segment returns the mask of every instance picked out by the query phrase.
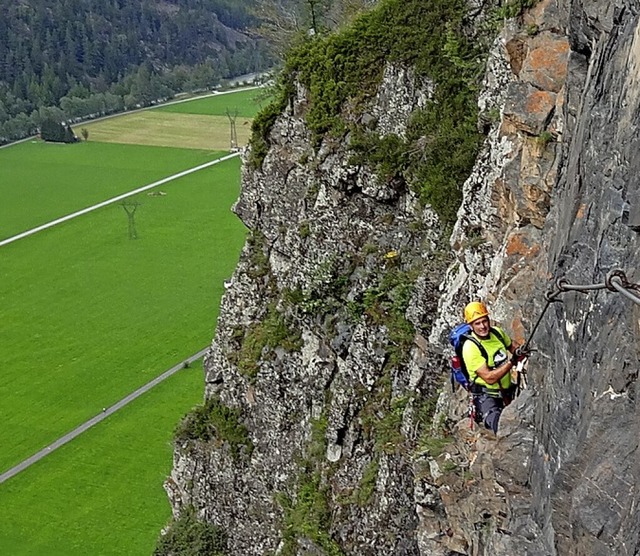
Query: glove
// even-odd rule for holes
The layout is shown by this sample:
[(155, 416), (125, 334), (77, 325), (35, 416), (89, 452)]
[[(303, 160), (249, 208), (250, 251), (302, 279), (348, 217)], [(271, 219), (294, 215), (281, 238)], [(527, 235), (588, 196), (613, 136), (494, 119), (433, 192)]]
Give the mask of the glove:
[(516, 349), (511, 358), (511, 362), (514, 366), (518, 363), (522, 361), (530, 356), (531, 352), (530, 350), (526, 349), (522, 346), (516, 348)]

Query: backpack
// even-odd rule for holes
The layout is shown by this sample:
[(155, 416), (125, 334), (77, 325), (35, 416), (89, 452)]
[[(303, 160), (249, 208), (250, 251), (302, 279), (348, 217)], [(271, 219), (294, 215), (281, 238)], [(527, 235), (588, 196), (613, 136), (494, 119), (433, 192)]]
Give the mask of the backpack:
[[(453, 390), (456, 383), (460, 384), (467, 390), (471, 389), (472, 384), (462, 356), (462, 350), (464, 342), (468, 340), (473, 342), (478, 348), (483, 358), (488, 362), (488, 355), (485, 348), (482, 345), (472, 334), (471, 326), (467, 323), (460, 323), (453, 328), (449, 335), (449, 341), (455, 351), (455, 355), (450, 358), (450, 377)], [(508, 350), (502, 334), (492, 326), (489, 331), (496, 336)]]

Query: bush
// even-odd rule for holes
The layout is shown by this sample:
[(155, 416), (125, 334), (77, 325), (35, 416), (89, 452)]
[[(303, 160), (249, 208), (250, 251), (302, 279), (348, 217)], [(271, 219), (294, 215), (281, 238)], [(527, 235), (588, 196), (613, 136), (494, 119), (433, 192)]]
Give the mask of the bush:
[(159, 538), (153, 556), (226, 556), (227, 544), (226, 534), (222, 529), (212, 524), (199, 520), (193, 507), (184, 508), (179, 519), (171, 523), (166, 533)]
[(240, 421), (242, 413), (241, 409), (227, 407), (216, 397), (210, 397), (203, 405), (195, 407), (190, 413), (185, 416), (178, 426), (175, 433), (175, 441), (179, 444), (186, 442), (207, 442), (217, 440), (228, 444), (233, 456), (238, 457), (244, 451), (250, 455), (254, 447), (249, 437), (247, 429)]
[(46, 141), (57, 142), (72, 143), (77, 141), (77, 138), (69, 125), (64, 124), (52, 119), (44, 119), (41, 124), (41, 130), (40, 134), (42, 139)]
[(272, 96), (273, 100), (263, 109), (259, 112), (252, 122), (251, 128), (252, 134), (249, 142), (250, 148), (249, 166), (255, 169), (260, 168), (269, 148), (269, 141), (268, 137), (272, 127), (276, 119), (285, 109), (289, 100), (293, 94), (292, 81), (284, 78), (282, 74), (274, 88)]
[(288, 352), (298, 351), (302, 346), (302, 340), (300, 331), (290, 326), (287, 322), (284, 315), (279, 312), (273, 303), (269, 305), (267, 313), (263, 320), (249, 326), (241, 341), (240, 349), (229, 356), (231, 361), (237, 365), (239, 371), (251, 381), (255, 380), (258, 372), (260, 359), (267, 355), (266, 351), (271, 351), (277, 347), (281, 347)]
[[(465, 28), (466, 4), (463, 0), (387, 0), (357, 19), (351, 27), (339, 33), (308, 38), (297, 45), (288, 53), (284, 69), (280, 77), (277, 100), (254, 121), (251, 162), (258, 168), (269, 148), (268, 134), (276, 118), (294, 94), (296, 80), (305, 85), (309, 97), (305, 119), (317, 145), (325, 135), (343, 136), (348, 130), (354, 132), (351, 147), (357, 162), (368, 164), (388, 180), (399, 178), (410, 185), (425, 203), (431, 204), (447, 227), (454, 222), (461, 199), (461, 186), (471, 170), (482, 138), (477, 129), (476, 95), (484, 62), (484, 41), (470, 36)], [(435, 82), (435, 93), (425, 109), (416, 113), (411, 123), (406, 139), (393, 135), (384, 138), (356, 123), (358, 114), (375, 93), (380, 82), (385, 61), (415, 68), (418, 74)], [(344, 118), (348, 107), (350, 124)]]

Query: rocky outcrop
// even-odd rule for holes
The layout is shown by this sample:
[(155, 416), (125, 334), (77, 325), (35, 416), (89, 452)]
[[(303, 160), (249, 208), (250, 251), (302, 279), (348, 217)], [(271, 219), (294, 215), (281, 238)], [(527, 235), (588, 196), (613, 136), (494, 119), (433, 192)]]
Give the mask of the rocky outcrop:
[[(536, 433), (531, 478), (535, 512), (547, 538), (554, 538), (558, 554), (637, 554), (640, 547), (637, 470), (638, 463), (637, 409), (635, 399), (639, 365), (638, 342), (638, 307), (616, 292), (600, 290), (589, 295), (565, 295), (563, 305), (557, 305), (545, 321), (538, 343), (544, 362), (534, 375), (537, 396), (535, 400)], [(625, 270), (630, 280), (639, 281), (636, 266), (640, 250), (637, 232), (624, 221), (630, 200), (637, 197), (638, 187), (633, 168), (637, 165), (638, 93), (638, 39), (640, 32), (637, 2), (614, 7), (587, 5), (588, 20), (570, 19), (570, 31), (576, 50), (583, 47), (578, 37), (600, 34), (587, 51), (576, 55), (575, 65), (585, 79), (567, 147), (565, 162), (546, 229), (546, 267), (556, 276), (563, 276), (571, 283), (600, 283), (617, 267)]]
[[(505, 99), (502, 121), (487, 149), (485, 166), (478, 166), (466, 186), (464, 206), (453, 239), (462, 263), (449, 275), (440, 310), (443, 322), (459, 308), (458, 299), (477, 296), (490, 300), (495, 315), (521, 339), (533, 326), (557, 277), (571, 284), (603, 284), (608, 273), (617, 268), (625, 269), (629, 279), (637, 281), (638, 236), (628, 219), (630, 203), (638, 189), (632, 174), (638, 102), (635, 44), (639, 33), (637, 7), (542, 1), (524, 19), (524, 29), (536, 29), (534, 39), (510, 28), (503, 34), (504, 56), (514, 74)], [(566, 293), (547, 311), (533, 342), (538, 350), (529, 367), (530, 387), (504, 414), (497, 441), (466, 451), (473, 460), (470, 476), (493, 477), (499, 494), (493, 497), (492, 534), (482, 542), (488, 553), (570, 555), (637, 554), (639, 549), (636, 468), (638, 464), (635, 395), (638, 366), (638, 308), (628, 299), (604, 288), (588, 293)], [(477, 531), (460, 523), (469, 551), (478, 550)], [(480, 249), (464, 249), (470, 237), (484, 242)], [(492, 469), (475, 468), (490, 454)], [(431, 338), (437, 342), (440, 332), (437, 326)]]
[[(630, 281), (637, 281), (640, 192), (634, 178), (639, 107), (640, 30), (637, 3), (542, 0), (520, 18), (508, 22), (492, 48), (479, 106), (488, 137), (468, 180), (451, 241), (454, 263), (441, 253), (438, 216), (422, 207), (403, 179), (383, 179), (365, 165), (352, 163), (348, 134), (342, 141), (325, 137), (318, 148), (304, 120), (309, 93), (301, 85), (269, 134), (271, 147), (260, 170), (245, 170), (236, 212), (252, 232), (224, 298), (216, 335), (206, 362), (206, 397), (233, 411), (205, 442), (186, 435), (176, 446), (173, 474), (167, 484), (175, 515), (193, 505), (201, 519), (226, 529), (229, 555), (548, 555), (638, 554), (639, 546), (636, 382), (638, 371), (639, 308), (615, 291), (565, 292), (548, 308), (532, 342), (537, 351), (528, 366), (529, 388), (504, 412), (498, 436), (468, 426), (465, 394), (443, 386), (445, 334), (469, 299), (482, 298), (490, 304), (492, 316), (522, 342), (546, 306), (545, 294), (561, 276), (572, 284), (601, 284), (612, 269), (624, 268)], [(387, 63), (378, 91), (362, 114), (344, 113), (382, 134), (404, 135), (413, 110), (422, 106), (434, 91), (408, 67)]]
[[(223, 405), (240, 409), (252, 448), (235, 455), (202, 442), (186, 442), (178, 447), (168, 488), (177, 515), (185, 505), (194, 505), (202, 518), (222, 526), (229, 534), (229, 554), (334, 554), (340, 545), (346, 553), (418, 554), (411, 453), (399, 449), (404, 412), (435, 396), (441, 376), (425, 377), (429, 348), (425, 343), (409, 358), (413, 335), (409, 318), (422, 326), (435, 309), (438, 263), (429, 260), (439, 235), (436, 214), (420, 207), (413, 193), (400, 181), (383, 181), (366, 167), (351, 165), (348, 145), (327, 138), (315, 151), (304, 118), (308, 93), (301, 85), (287, 110), (277, 120), (270, 134), (271, 147), (260, 170), (244, 170), (242, 193), (234, 209), (253, 233), (223, 300), (215, 341), (205, 362), (208, 398), (219, 398)], [(418, 80), (410, 68), (387, 66), (379, 92), (367, 111), (378, 123), (381, 134), (401, 131), (410, 113), (405, 107), (419, 105), (430, 93), (429, 83)], [(414, 308), (407, 317), (404, 312), (409, 304)]]

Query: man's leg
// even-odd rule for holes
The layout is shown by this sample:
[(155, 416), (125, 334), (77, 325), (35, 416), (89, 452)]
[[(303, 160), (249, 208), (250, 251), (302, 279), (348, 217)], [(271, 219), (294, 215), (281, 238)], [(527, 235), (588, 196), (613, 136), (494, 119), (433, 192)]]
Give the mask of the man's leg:
[(515, 398), (517, 394), (517, 386), (512, 384), (508, 389), (502, 391), (502, 395), (503, 403), (504, 407), (508, 406)]
[(495, 434), (497, 431), (499, 419), (504, 406), (501, 398), (492, 396), (484, 393), (479, 396), (478, 401), (477, 409), (482, 417), (485, 427), (491, 429)]

